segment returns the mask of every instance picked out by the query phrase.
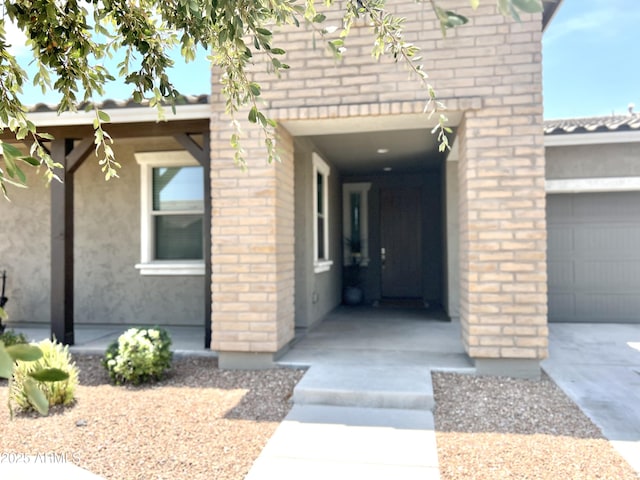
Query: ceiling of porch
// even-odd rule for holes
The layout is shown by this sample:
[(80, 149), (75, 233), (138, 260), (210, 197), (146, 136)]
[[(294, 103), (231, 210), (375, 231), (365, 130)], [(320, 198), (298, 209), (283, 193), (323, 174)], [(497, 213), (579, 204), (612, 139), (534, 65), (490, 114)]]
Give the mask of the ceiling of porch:
[(437, 134), (432, 134), (429, 129), (411, 129), (409, 130), (400, 130), (318, 135), (308, 137), (322, 154), (345, 175), (351, 175), (380, 173), (384, 171), (407, 172), (437, 169), (443, 157), (438, 151), (438, 145)]
[[(389, 115), (297, 120), (280, 122), (292, 135), (309, 139), (317, 150), (344, 175), (369, 175), (392, 171), (396, 174), (438, 169), (444, 157), (438, 150), (438, 139), (432, 130), (438, 119), (426, 114), (401, 114)], [(448, 112), (448, 125), (454, 129), (461, 122), (461, 112)]]

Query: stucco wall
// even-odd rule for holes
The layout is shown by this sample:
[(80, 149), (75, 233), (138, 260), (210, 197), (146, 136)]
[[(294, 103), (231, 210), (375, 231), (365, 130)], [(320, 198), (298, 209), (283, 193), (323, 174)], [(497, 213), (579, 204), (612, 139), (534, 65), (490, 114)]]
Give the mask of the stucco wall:
[(545, 152), (546, 160), (546, 179), (590, 178), (609, 177), (640, 176), (640, 143), (625, 143), (623, 144), (608, 144), (596, 145), (547, 147)]
[[(170, 139), (152, 138), (143, 140), (116, 140), (114, 151), (123, 168), (119, 172), (120, 178), (105, 182), (95, 157), (90, 156), (75, 174), (75, 323), (204, 325), (204, 278), (200, 276), (142, 276), (134, 267), (140, 260), (140, 170), (133, 156), (134, 152), (179, 149), (178, 145)], [(0, 207), (3, 217), (9, 216), (0, 235), (0, 267), (8, 270), (9, 282), (7, 294), (10, 298), (8, 309), (12, 322), (49, 322), (50, 259), (49, 234), (50, 192), (36, 175), (29, 179), (30, 189), (16, 193), (11, 204), (2, 203)]]
[(30, 189), (9, 188), (11, 203), (0, 197), (0, 271), (7, 270), (6, 296), (10, 299), (5, 308), (11, 323), (20, 322), (49, 322), (50, 287), (50, 195), (43, 176), (32, 169), (25, 171)]
[(296, 278), (295, 299), (295, 322), (297, 327), (309, 327), (319, 320), (341, 302), (342, 276), (342, 267), (341, 220), (342, 210), (341, 179), (338, 170), (332, 166), (329, 178), (329, 199), (330, 243), (329, 247), (330, 257), (334, 262), (328, 272), (315, 273), (313, 267), (314, 255), (313, 248), (308, 247), (313, 244), (313, 175), (312, 154), (316, 148), (308, 139), (300, 138), (295, 143), (295, 265)]
[(460, 299), (459, 284), (459, 271), (460, 267), (459, 262), (459, 227), (458, 204), (459, 199), (458, 182), (458, 165), (457, 161), (447, 161), (445, 165), (444, 186), (446, 229), (443, 242), (445, 250), (446, 266), (444, 269), (445, 287), (443, 295), (444, 299), (444, 306), (445, 310), (451, 319), (459, 320), (460, 313), (459, 306)]

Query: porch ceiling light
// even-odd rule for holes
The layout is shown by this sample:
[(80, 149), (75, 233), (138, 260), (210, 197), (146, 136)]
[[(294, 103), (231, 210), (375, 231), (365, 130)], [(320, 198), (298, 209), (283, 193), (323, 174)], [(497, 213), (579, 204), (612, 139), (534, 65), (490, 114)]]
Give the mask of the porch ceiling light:
[(389, 149), (387, 148), (378, 148), (377, 151), (378, 154), (385, 154), (389, 152)]
[(392, 167), (385, 167), (384, 166), (383, 171), (388, 172), (392, 171)]

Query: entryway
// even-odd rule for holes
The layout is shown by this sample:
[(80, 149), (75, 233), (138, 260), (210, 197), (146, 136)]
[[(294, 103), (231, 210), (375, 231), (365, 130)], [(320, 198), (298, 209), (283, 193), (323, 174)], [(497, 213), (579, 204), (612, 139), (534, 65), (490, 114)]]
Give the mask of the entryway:
[(278, 363), (282, 365), (299, 366), (309, 366), (319, 363), (326, 365), (385, 365), (426, 367), (441, 369), (472, 370), (473, 366), (462, 345), (459, 322), (449, 322), (445, 313), (439, 310), (435, 310), (375, 307), (349, 307), (341, 306), (331, 312), (316, 326), (307, 331), (305, 335), (294, 343), (289, 351), (279, 359)]
[(421, 299), (423, 294), (421, 273), (422, 261), (421, 216), (421, 188), (416, 186), (411, 188), (384, 188), (380, 189), (381, 241), (381, 295), (383, 299), (388, 298)]

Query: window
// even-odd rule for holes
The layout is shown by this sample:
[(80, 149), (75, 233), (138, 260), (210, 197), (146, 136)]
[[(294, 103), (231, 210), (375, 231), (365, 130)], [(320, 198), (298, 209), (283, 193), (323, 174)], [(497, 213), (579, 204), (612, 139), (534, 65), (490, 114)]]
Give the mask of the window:
[(203, 169), (187, 151), (171, 151), (169, 152), (155, 152), (135, 153), (136, 159), (141, 168), (141, 262), (136, 267), (142, 275), (204, 275), (203, 221), (204, 209)]
[(330, 173), (330, 169), (327, 163), (318, 155), (315, 152), (312, 156), (313, 160), (313, 191), (314, 225), (314, 271), (317, 273), (328, 271), (333, 263), (330, 259), (329, 244), (329, 219), (328, 178)]
[(344, 266), (354, 265), (367, 266), (369, 262), (368, 251), (368, 193), (371, 183), (345, 183), (343, 186), (343, 231), (345, 243), (343, 262)]

